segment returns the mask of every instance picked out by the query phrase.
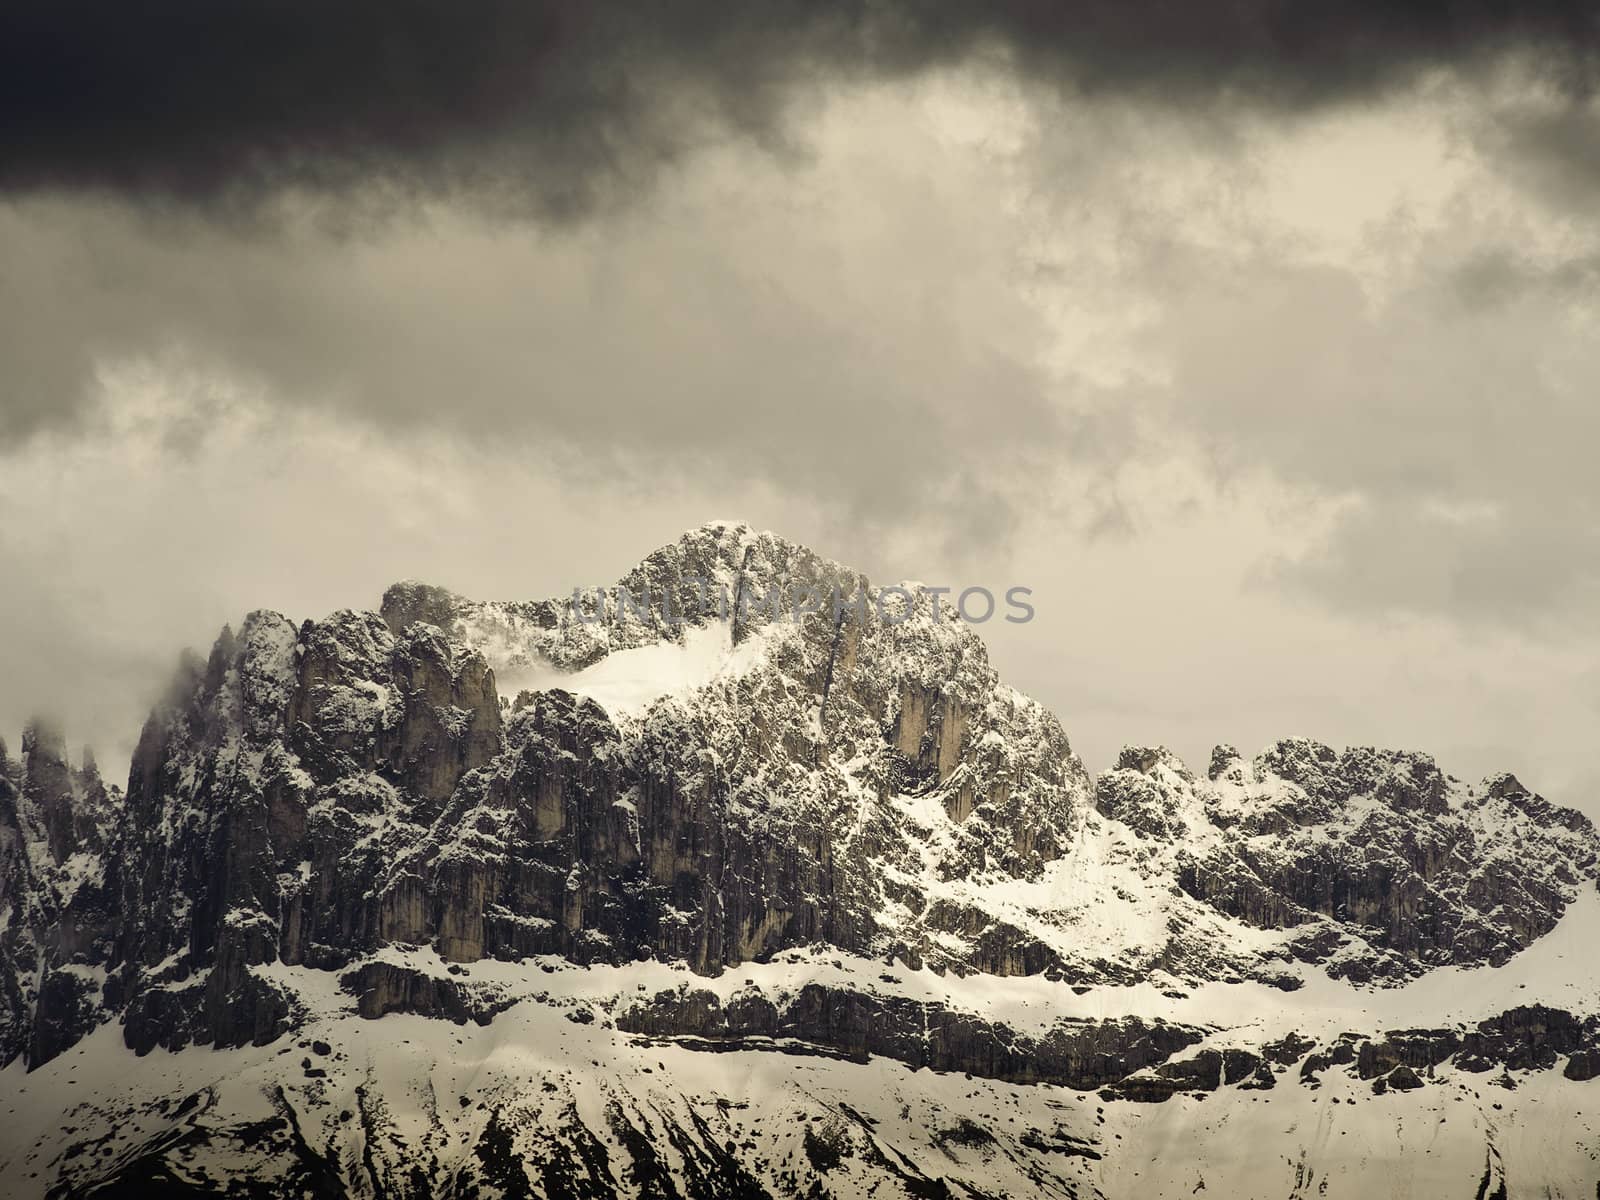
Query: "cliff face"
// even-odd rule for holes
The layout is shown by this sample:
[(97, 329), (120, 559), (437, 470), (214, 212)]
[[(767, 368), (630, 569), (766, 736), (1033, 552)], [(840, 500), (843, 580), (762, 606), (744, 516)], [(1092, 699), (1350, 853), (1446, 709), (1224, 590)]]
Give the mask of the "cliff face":
[[(600, 621), (582, 621), (570, 605), (479, 605), (418, 584), (391, 588), (380, 614), (344, 612), (300, 626), (259, 612), (220, 637), (206, 664), (188, 663), (143, 731), (116, 829), (120, 849), (107, 877), (120, 914), (112, 947), (97, 956), (126, 1006), (130, 1045), (237, 1044), (282, 1032), (293, 1004), (251, 967), (278, 962), (333, 970), (387, 943), (431, 944), (449, 961), (559, 954), (581, 963), (671, 958), (707, 974), (793, 946), (824, 943), (856, 952), (1000, 972), (1038, 970), (1050, 953), (929, 891), (942, 880), (1034, 879), (1067, 849), (1071, 816), (1087, 804), (1091, 785), (1053, 718), (997, 681), (976, 634), (922, 599), (910, 612), (829, 603), (795, 615), (787, 589), (770, 605), (774, 586), (859, 591), (865, 580), (767, 534), (703, 529), (653, 556), (621, 583), (649, 607), (611, 605)], [(711, 670), (642, 710), (617, 713), (554, 685), (502, 698), (489, 653), (506, 679), (542, 664), (548, 671), (632, 654), (677, 656)], [(730, 612), (694, 612), (706, 580), (721, 588)], [(66, 842), (78, 843), (49, 806), (35, 806)], [(986, 935), (968, 947), (952, 944), (977, 925)], [(102, 862), (103, 838), (80, 852)], [(53, 787), (39, 766), (28, 787)]]
[[(0, 754), (0, 1057), (34, 1070), (105, 1024), (133, 1052), (281, 1045), (321, 1019), (329, 988), (361, 1019), (402, 1011), (453, 1024), (494, 1025), (510, 1007), (541, 1002), (516, 981), (565, 970), (685, 972), (707, 982), (757, 969), (787, 971), (786, 982), (736, 996), (684, 986), (610, 1005), (601, 1026), (647, 1039), (709, 1039), (725, 1049), (786, 1043), (853, 1061), (877, 1058), (1013, 1083), (1042, 1082), (1145, 1100), (1234, 1086), (1264, 1088), (1301, 1058), (1339, 1064), (1345, 1042), (1318, 1032), (1283, 1063), (1254, 1035), (1187, 1051), (1217, 1034), (1216, 1022), (1135, 1011), (1024, 1028), (995, 1006), (996, 977), (1026, 978), (1066, 1003), (1099, 987), (1164, 998), (1225, 984), (1284, 994), (1313, 982), (1394, 989), (1443, 969), (1495, 969), (1549, 933), (1594, 880), (1599, 844), (1586, 817), (1548, 804), (1507, 775), (1469, 787), (1418, 754), (1281, 742), (1250, 762), (1220, 746), (1202, 776), (1160, 748), (1128, 749), (1114, 768), (1091, 780), (1052, 715), (996, 678), (976, 629), (912, 590), (879, 601), (866, 578), (772, 535), (717, 523), (653, 554), (603, 597), (485, 604), (417, 583), (395, 585), (376, 613), (343, 612), (301, 624), (259, 611), (182, 667), (142, 732), (125, 795), (102, 785), (90, 757), (71, 767), (59, 732), (41, 725), (26, 732), (20, 763)], [(1503, 1028), (1441, 1027), (1428, 1041), (1361, 1032), (1362, 1080), (1464, 1054), (1501, 1067), (1516, 1060), (1525, 1019), (1504, 1006)], [(1572, 1079), (1600, 1060), (1591, 1017), (1564, 1013), (1559, 1052)], [(896, 971), (977, 990), (984, 1002), (901, 995)]]
[(51, 723), (36, 722), (23, 733), (21, 761), (13, 762), (0, 745), (0, 1057), (40, 1062), (61, 1052), (106, 1017), (116, 998), (105, 994), (106, 964), (112, 960), (117, 909), (106, 875), (108, 863), (117, 858), (119, 792), (105, 787), (90, 751), (76, 768), (69, 763), (63, 733)]
[(1130, 750), (1096, 782), (1096, 806), (1171, 851), (1177, 881), (1185, 892), (1255, 927), (1291, 931), (1282, 948), (1293, 957), (1359, 982), (1408, 979), (1440, 965), (1499, 965), (1551, 929), (1596, 866), (1596, 840), (1591, 822), (1579, 812), (1555, 808), (1505, 774), (1473, 787), (1446, 776), (1427, 755), (1352, 747), (1342, 753), (1304, 738), (1280, 742), (1248, 764), (1227, 745), (1215, 750), (1206, 779), (1198, 779), (1164, 750)]

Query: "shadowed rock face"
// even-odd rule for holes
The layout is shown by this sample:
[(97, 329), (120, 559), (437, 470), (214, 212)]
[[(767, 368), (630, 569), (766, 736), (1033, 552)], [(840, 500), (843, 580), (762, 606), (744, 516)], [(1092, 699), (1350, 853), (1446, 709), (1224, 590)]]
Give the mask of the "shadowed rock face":
[(915, 1068), (961, 1072), (1016, 1083), (1052, 1083), (1085, 1090), (1116, 1081), (1201, 1040), (1205, 1031), (1191, 1026), (1130, 1018), (1092, 1022), (1061, 1022), (1041, 1036), (1023, 1036), (1005, 1026), (941, 1005), (811, 983), (779, 1004), (758, 993), (737, 994), (724, 1005), (713, 993), (687, 988), (662, 993), (618, 1016), (618, 1029), (661, 1037), (690, 1035), (728, 1046), (750, 1038), (784, 1038), (858, 1057), (885, 1056)]
[(1503, 774), (1472, 788), (1444, 775), (1429, 756), (1356, 747), (1342, 752), (1306, 739), (1283, 740), (1249, 763), (1230, 746), (1216, 747), (1206, 779), (1199, 779), (1165, 749), (1130, 748), (1096, 783), (1096, 811), (1127, 826), (1168, 862), (1182, 891), (1223, 913), (1258, 928), (1291, 931), (1280, 953), (1356, 981), (1401, 981), (1440, 965), (1499, 965), (1549, 931), (1596, 868), (1596, 840), (1590, 820), (1574, 810), (1556, 808)]
[(1442, 964), (1501, 964), (1553, 927), (1581, 881), (1592, 878), (1596, 860), (1594, 831), (1586, 816), (1556, 808), (1503, 775), (1474, 790), (1447, 778), (1427, 755), (1356, 748), (1341, 753), (1304, 740), (1281, 742), (1247, 767), (1224, 762), (1218, 778), (1191, 790), (1195, 808), (1222, 832), (1213, 845), (1188, 857), (1180, 871), (1180, 886), (1219, 909), (1259, 927), (1307, 927), (1289, 949), (1303, 961), (1327, 963), (1331, 973), (1362, 981), (1377, 977), (1408, 977)]
[(23, 731), (21, 761), (12, 761), (0, 745), (0, 1054), (5, 1062), (23, 1054), (31, 1062), (45, 1061), (69, 1047), (103, 1019), (116, 994), (104, 995), (104, 964), (111, 957), (116, 911), (106, 874), (116, 832), (114, 822), (121, 795), (103, 785), (92, 752), (84, 750), (80, 767), (70, 765), (62, 732), (52, 723), (37, 721)]
[[(38, 1064), (119, 1014), (131, 1047), (264, 1044), (295, 1024), (298, 1004), (270, 965), (339, 971), (373, 1016), (396, 1009), (478, 1019), (480, 1000), (370, 960), (384, 946), (428, 945), (450, 963), (556, 954), (577, 963), (680, 962), (703, 976), (809, 945), (958, 973), (1043, 974), (1070, 981), (1276, 977), (1298, 959), (1356, 979), (1409, 977), (1440, 963), (1498, 963), (1550, 928), (1596, 865), (1588, 821), (1534, 797), (1508, 776), (1468, 790), (1420, 756), (1283, 742), (1250, 764), (1220, 747), (1202, 780), (1164, 750), (1133, 750), (1092, 782), (1053, 716), (998, 681), (975, 630), (920, 598), (906, 611), (827, 600), (859, 594), (867, 580), (802, 548), (741, 526), (708, 525), (650, 556), (621, 582), (650, 605), (583, 621), (568, 600), (486, 605), (417, 583), (391, 587), (379, 613), (344, 612), (301, 625), (261, 612), (221, 635), (207, 660), (186, 659), (138, 742), (125, 800), (68, 764), (60, 735), (30, 730), (21, 764), (0, 763), (0, 855), (9, 923), (0, 939), (0, 1053)], [(871, 1033), (867, 1052), (973, 1070), (985, 1035), (919, 1049), (896, 1037), (909, 1015), (865, 1008), (861, 995), (823, 988), (771, 1019), (831, 1047), (857, 1025)], [(724, 639), (715, 668), (646, 706), (608, 708), (583, 695), (585, 671), (627, 654), (690, 653), (708, 631)], [(997, 1076), (1113, 1081), (1169, 1056), (1180, 1035), (1107, 1026), (1105, 1047), (1017, 1050), (1032, 1066), (983, 1061)], [(1130, 906), (1164, 906), (1122, 946), (1099, 914), (1113, 896)], [(1291, 931), (1263, 952), (1239, 947), (1240, 924)], [(1210, 1072), (1209, 1061), (1142, 1086), (1170, 1091)], [(706, 587), (731, 605), (726, 617), (697, 615)], [(1518, 846), (1520, 871), (1499, 869)]]

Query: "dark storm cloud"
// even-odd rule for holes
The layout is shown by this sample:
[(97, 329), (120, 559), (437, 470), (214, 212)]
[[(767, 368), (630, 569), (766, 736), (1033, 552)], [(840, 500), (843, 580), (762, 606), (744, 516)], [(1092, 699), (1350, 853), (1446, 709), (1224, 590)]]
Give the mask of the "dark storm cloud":
[[(344, 240), (298, 224), (258, 238), (212, 222), (158, 222), (130, 206), (42, 196), (0, 207), (0, 356), (11, 364), (0, 391), (0, 415), (9, 434), (52, 434), (96, 418), (104, 394), (81, 371), (149, 362), (176, 387), (185, 376), (236, 381), (282, 412), (336, 412), (389, 435), (421, 434), (537, 452), (537, 469), (644, 490), (690, 476), (735, 490), (755, 481), (827, 503), (841, 519), (893, 525), (912, 515), (947, 514), (950, 538), (992, 537), (1026, 480), (1046, 478), (1067, 458), (1115, 462), (1107, 443), (1127, 437), (1116, 420), (1062, 411), (1059, 382), (1039, 364), (1050, 327), (1015, 286), (1014, 262), (1023, 236), (991, 202), (992, 174), (980, 158), (948, 149), (896, 104), (862, 104), (824, 124), (828, 148), (806, 172), (792, 172), (760, 154), (729, 154), (660, 191), (650, 211), (553, 232), (446, 211)], [(180, 453), (218, 412), (201, 386), (184, 392), (193, 420), (163, 436), (163, 447)], [(887, 137), (912, 152), (904, 162), (878, 152)], [(986, 471), (956, 470), (965, 455), (989, 465)], [(38, 380), (38, 390), (19, 395), (17, 379)]]
[[(1539, 260), (1483, 242), (1374, 315), (1354, 272), (1255, 258), (1253, 229), (1220, 257), (1193, 233), (1251, 187), (1247, 141), (1198, 147), (1195, 173), (1219, 178), (1213, 213), (1162, 193), (1167, 167), (1183, 168), (1207, 117), (1219, 128), (1382, 97), (1449, 69), (1480, 150), (1553, 210), (1582, 214), (1600, 176), (1593, 97), (1600, 29), (1591, 7), (1567, 3), (1039, 2), (547, 3), (50, 3), (15, 0), (0, 8), (0, 427), (11, 443), (94, 416), (93, 372), (132, 359), (216, 371), (291, 415), (324, 408), (386, 433), (427, 431), (497, 446), (534, 445), (579, 473), (640, 490), (682, 476), (830, 501), (839, 520), (920, 523), (970, 543), (999, 537), (1063, 478), (1091, 480), (1077, 531), (1135, 528), (1114, 477), (1139, 450), (1141, 416), (1237, 470), (1256, 468), (1320, 496), (1360, 496), (1378, 518), (1342, 525), (1319, 560), (1284, 569), (1280, 579), (1354, 604), (1517, 618), (1530, 594), (1514, 573), (1476, 570), (1504, 550), (1536, 546), (1554, 564), (1600, 496), (1580, 484), (1581, 518), (1557, 522), (1544, 498), (1554, 479), (1587, 477), (1589, 355), (1567, 345), (1569, 301), (1593, 291), (1596, 259)], [(954, 167), (934, 118), (905, 109), (855, 145), (820, 115), (847, 88), (973, 62), (997, 67), (1038, 110), (1013, 190), (1062, 198), (1042, 234), (1119, 262), (1083, 306), (1152, 311), (1151, 360), (1172, 359), (1172, 400), (1115, 393), (1049, 368), (1057, 331), (1022, 294), (1032, 233), (999, 215), (1010, 196), (985, 163)], [(1517, 412), (1560, 435), (1534, 445)], [(1427, 562), (1405, 558), (1411, 535), (1430, 538)], [(1499, 65), (1513, 64), (1513, 100), (1495, 90)], [(806, 170), (785, 169), (795, 146), (806, 146)]]
[(1483, 118), (1475, 138), (1482, 151), (1498, 159), (1523, 186), (1555, 210), (1591, 219), (1596, 211), (1596, 196), (1600, 191), (1600, 92), (1585, 88), (1534, 103), (1526, 99), (1503, 105)]
[(1491, 246), (1472, 253), (1447, 273), (1463, 306), (1476, 310), (1492, 310), (1516, 302), (1531, 292), (1551, 293), (1561, 297), (1577, 298), (1600, 293), (1600, 255), (1585, 254), (1546, 264), (1530, 261), (1527, 256), (1505, 246)]
[(1592, 6), (1570, 0), (1460, 3), (1126, 0), (966, 0), (766, 0), (760, 3), (614, 3), (495, 0), (467, 5), (425, 0), (245, 0), (227, 4), (182, 0), (107, 5), (71, 0), (14, 0), (0, 12), (0, 185), (9, 190), (88, 187), (248, 214), (285, 186), (335, 194), (386, 184), (395, 194), (455, 192), (548, 217), (573, 217), (637, 188), (701, 138), (732, 131), (781, 142), (785, 109), (797, 86), (810, 82), (898, 76), (987, 54), (1004, 56), (1023, 76), (1089, 92), (1112, 90), (1178, 104), (1219, 97), (1293, 108), (1370, 94), (1433, 66), (1460, 66), (1507, 49), (1530, 49), (1574, 91), (1591, 79), (1600, 32)]

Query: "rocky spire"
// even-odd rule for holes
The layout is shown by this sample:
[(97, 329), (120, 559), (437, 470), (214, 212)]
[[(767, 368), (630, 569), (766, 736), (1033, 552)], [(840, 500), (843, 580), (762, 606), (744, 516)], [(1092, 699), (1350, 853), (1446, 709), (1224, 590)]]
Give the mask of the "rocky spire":
[(36, 718), (25, 728), (22, 741), (23, 773), (22, 792), (25, 804), (31, 807), (43, 827), (52, 861), (60, 863), (72, 853), (75, 841), (74, 797), (63, 732), (56, 723), (44, 718)]
[(16, 800), (20, 785), (20, 764), (10, 759), (7, 745), (3, 737), (0, 737), (0, 820), (5, 819), (7, 813), (14, 824), (16, 819)]
[(22, 761), (16, 778), (22, 799), (21, 809), (43, 834), (52, 863), (60, 864), (77, 851), (99, 852), (104, 845), (110, 795), (101, 778), (93, 751), (86, 747), (81, 753), (80, 766), (74, 767), (69, 759), (65, 737), (59, 724), (47, 718), (36, 718), (25, 728), (22, 744)]

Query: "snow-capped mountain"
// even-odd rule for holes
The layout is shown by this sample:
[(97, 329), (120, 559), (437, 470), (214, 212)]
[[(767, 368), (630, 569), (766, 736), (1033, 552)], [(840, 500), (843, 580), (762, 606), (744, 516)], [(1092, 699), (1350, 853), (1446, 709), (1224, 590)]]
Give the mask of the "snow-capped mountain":
[(1600, 1028), (1598, 840), (1587, 817), (1549, 804), (1506, 774), (1468, 785), (1421, 754), (1281, 741), (1250, 761), (1223, 745), (1198, 773), (1161, 748), (1132, 748), (1092, 779), (1053, 715), (997, 678), (977, 630), (915, 586), (873, 603), (871, 580), (774, 535), (719, 521), (654, 552), (608, 594), (489, 604), (410, 582), (389, 588), (379, 610), (303, 622), (258, 611), (182, 667), (143, 731), (124, 793), (103, 784), (90, 756), (71, 766), (59, 731), (30, 728), (18, 763), (0, 750), (0, 1177), (13, 1195), (608, 1196), (1599, 1195)]

